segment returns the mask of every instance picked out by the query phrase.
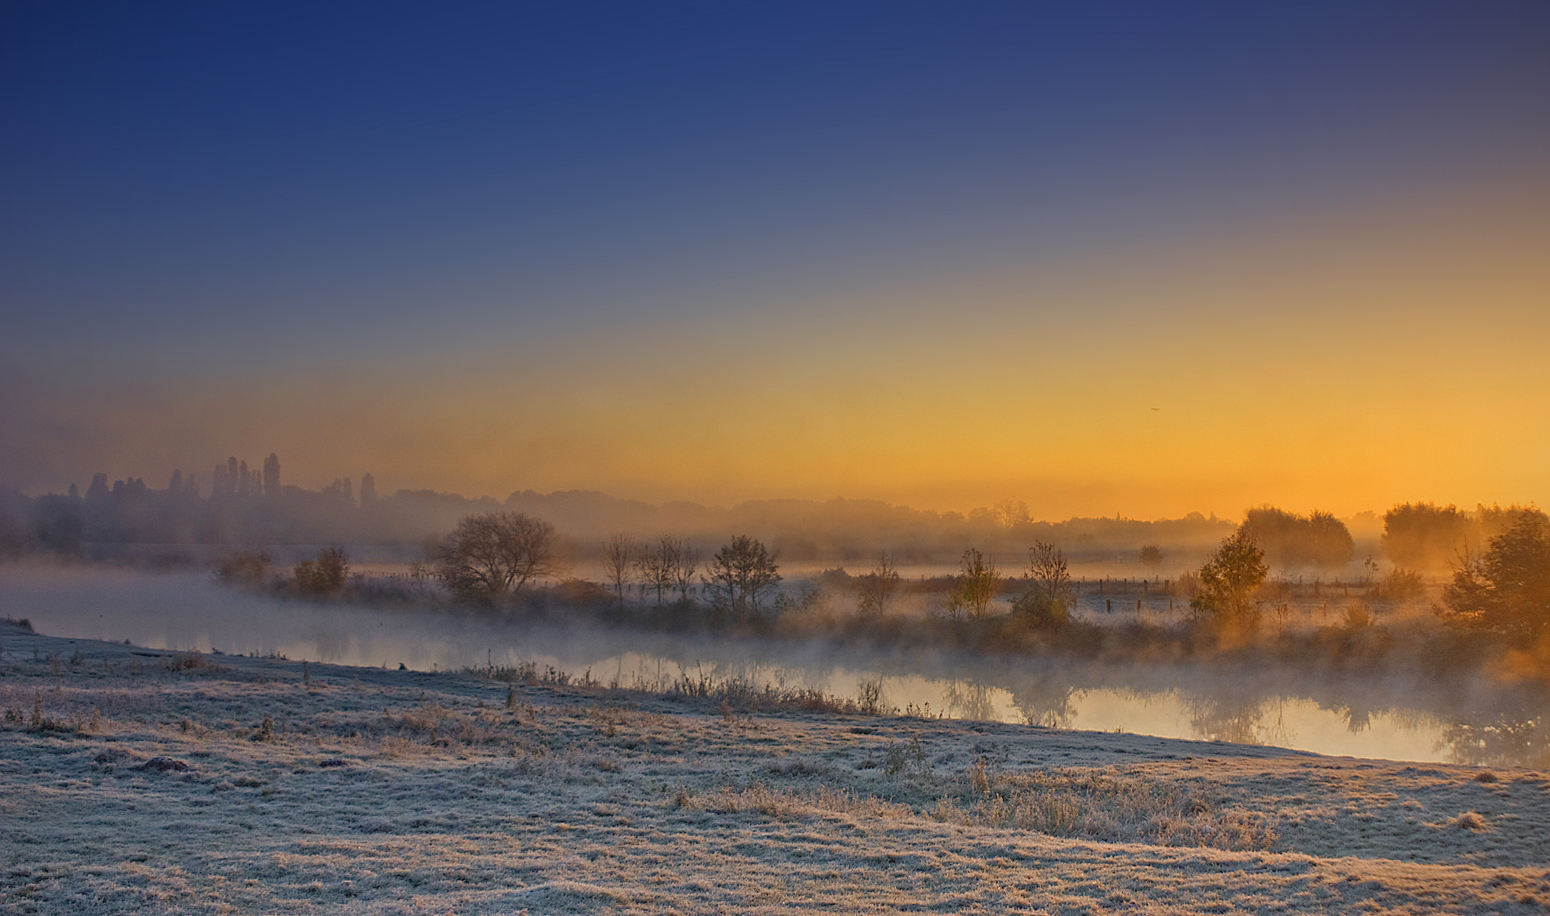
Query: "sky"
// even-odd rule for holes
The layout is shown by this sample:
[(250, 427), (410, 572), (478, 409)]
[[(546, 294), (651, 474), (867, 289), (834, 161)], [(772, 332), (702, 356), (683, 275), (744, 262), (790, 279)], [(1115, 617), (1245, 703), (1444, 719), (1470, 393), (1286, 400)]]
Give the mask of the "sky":
[(592, 489), (648, 501), (860, 497), (947, 511), (1022, 499), (1035, 516), (1237, 514), (1256, 504), (1351, 513), (1411, 501), (1550, 504), (1550, 7), (1541, 2), (1078, 3), (568, 3), (5, 3), (0, 20), (0, 484), (42, 494), (106, 473), (163, 486), (173, 467), (207, 481), (216, 461), (280, 454), (287, 482), (312, 487), (370, 471), (382, 490), (425, 487), (500, 498), (514, 490)]

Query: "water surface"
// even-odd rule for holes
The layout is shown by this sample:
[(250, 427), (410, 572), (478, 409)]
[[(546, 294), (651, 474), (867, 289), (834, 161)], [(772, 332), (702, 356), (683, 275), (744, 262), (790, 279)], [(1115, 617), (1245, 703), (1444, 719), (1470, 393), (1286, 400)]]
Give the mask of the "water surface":
[(880, 681), (887, 702), (923, 714), (1037, 724), (1045, 726), (1275, 745), (1335, 755), (1506, 766), (1550, 766), (1543, 694), (1501, 689), (1483, 680), (1438, 685), (1429, 679), (1224, 670), (1203, 666), (1107, 665), (1038, 657), (975, 658), (951, 653), (853, 650), (821, 642), (685, 639), (672, 635), (519, 624), (472, 613), (436, 613), (275, 599), (226, 589), (204, 573), (155, 573), (95, 567), (76, 569), (5, 567), (0, 570), (0, 615), (30, 619), (37, 631), (56, 636), (124, 641), (156, 648), (283, 656), (297, 660), (424, 670), (528, 663), (623, 686), (662, 685), (682, 677), (745, 678), (760, 684), (809, 688), (854, 697), (863, 682)]

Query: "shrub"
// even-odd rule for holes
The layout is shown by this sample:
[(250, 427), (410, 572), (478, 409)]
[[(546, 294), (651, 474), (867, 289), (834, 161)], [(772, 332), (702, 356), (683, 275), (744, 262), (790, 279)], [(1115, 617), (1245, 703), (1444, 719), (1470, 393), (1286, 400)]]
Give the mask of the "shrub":
[(1069, 623), (1069, 612), (1073, 597), (1068, 565), (1060, 549), (1049, 543), (1037, 542), (1030, 550), (1030, 563), (1024, 578), (1028, 585), (1024, 592), (1013, 601), (1012, 610), (1014, 615), (1038, 628), (1051, 630)]
[(343, 590), (348, 573), (347, 557), (341, 548), (329, 547), (320, 551), (316, 559), (305, 561), (295, 567), (293, 578), (295, 589), (302, 594), (324, 596), (337, 594)]
[(989, 606), (1000, 587), (999, 572), (993, 559), (971, 547), (963, 553), (960, 563), (962, 573), (956, 580), (948, 596), (948, 608), (950, 616), (956, 619), (962, 616), (977, 620), (987, 616)]
[(216, 568), (217, 576), (226, 583), (237, 585), (261, 585), (269, 578), (272, 564), (272, 557), (265, 551), (236, 551), (223, 558)]

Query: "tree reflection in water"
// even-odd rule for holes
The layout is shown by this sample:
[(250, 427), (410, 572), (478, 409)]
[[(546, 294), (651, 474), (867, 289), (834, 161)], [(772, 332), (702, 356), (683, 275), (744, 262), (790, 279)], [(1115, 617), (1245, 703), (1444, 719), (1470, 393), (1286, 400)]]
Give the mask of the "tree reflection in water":
[(1286, 696), (1269, 697), (1253, 691), (1229, 692), (1220, 689), (1185, 695), (1184, 704), (1189, 714), (1194, 737), (1198, 739), (1247, 744), (1290, 746), (1296, 736), (1285, 721)]
[(1447, 749), (1456, 762), (1470, 765), (1515, 766), (1539, 768), (1550, 767), (1550, 722), (1543, 716), (1530, 717), (1509, 712), (1499, 712), (1493, 715), (1454, 722), (1445, 727), (1437, 746), (1438, 750)]
[(1077, 717), (1073, 699), (1074, 690), (1066, 676), (1048, 673), (1023, 675), (1010, 688), (1013, 705), (1023, 714), (1025, 724), (1056, 728), (1070, 728)]
[(943, 700), (949, 717), (986, 721), (998, 719), (996, 708), (991, 699), (992, 688), (977, 680), (952, 680), (943, 687)]
[(1199, 739), (1258, 745), (1260, 721), (1264, 702), (1262, 697), (1248, 692), (1234, 693), (1213, 690), (1206, 692), (1187, 694), (1183, 701), (1189, 715), (1194, 737)]
[[(1101, 662), (1053, 653), (982, 656), (958, 652), (874, 652), (823, 643), (686, 637), (682, 634), (517, 623), (470, 611), (428, 615), (366, 606), (274, 600), (221, 587), (203, 573), (156, 575), (104, 569), (23, 570), (12, 567), (0, 592), (0, 615), (31, 618), (39, 632), (71, 638), (124, 640), (149, 647), (285, 654), (293, 658), (344, 664), (455, 668), (534, 663), (580, 677), (587, 672), (628, 685), (742, 678), (753, 684), (799, 685), (850, 696), (859, 681), (904, 680), (916, 701), (955, 716), (1016, 719), (1052, 727), (1121, 729), (1137, 733), (1299, 746), (1306, 750), (1366, 756), (1442, 760), (1477, 766), (1550, 768), (1550, 685), (1543, 680), (1510, 681), (1459, 661), (1436, 669), (1397, 656), (1390, 664), (1329, 669), (1299, 663), (1203, 658), (1174, 663), (1120, 658)], [(1288, 735), (1290, 721), (1303, 733)]]

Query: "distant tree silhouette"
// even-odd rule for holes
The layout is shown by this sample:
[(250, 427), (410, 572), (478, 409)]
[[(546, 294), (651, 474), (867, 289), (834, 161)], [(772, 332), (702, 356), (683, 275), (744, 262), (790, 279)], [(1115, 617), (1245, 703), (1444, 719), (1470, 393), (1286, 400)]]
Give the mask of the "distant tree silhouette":
[(80, 549), (87, 532), (86, 522), (77, 503), (69, 498), (51, 494), (40, 497), (33, 502), (31, 509), (31, 537), (42, 550), (68, 555), (76, 553)]
[(276, 454), (272, 452), (263, 462), (263, 494), (272, 498), (278, 496), (280, 492), (280, 481), (281, 469), (280, 462)]
[[(273, 559), (267, 551), (234, 551), (222, 559), (217, 567), (217, 575), (224, 581), (230, 584), (249, 585), (261, 585), (269, 579)], [(305, 580), (309, 591), (315, 580), (316, 561), (308, 561), (302, 565), (312, 564), (306, 572), (298, 576), (293, 574), (293, 578)]]
[(215, 465), (212, 474), (212, 484), (211, 499), (221, 499), (231, 497), (236, 495), (238, 483), (237, 479), (238, 463), (236, 457), (229, 457), (226, 463)]
[(704, 582), (717, 606), (740, 617), (759, 614), (762, 595), (781, 581), (775, 559), (761, 542), (748, 536), (740, 535), (717, 551), (710, 562)]
[(1344, 524), (1330, 513), (1315, 510), (1305, 517), (1272, 506), (1264, 506), (1247, 511), (1244, 524), (1252, 531), (1256, 544), (1263, 550), (1266, 563), (1280, 567), (1310, 567), (1335, 568), (1349, 563), (1354, 556), (1354, 542)]
[(1190, 604), (1194, 611), (1209, 618), (1221, 634), (1245, 635), (1253, 631), (1257, 624), (1258, 608), (1253, 598), (1269, 572), (1263, 561), (1263, 552), (1255, 543), (1253, 530), (1245, 523), (1221, 543), (1217, 552), (1197, 572), (1197, 591)]
[(1431, 503), (1411, 503), (1396, 506), (1385, 513), (1382, 549), (1394, 565), (1411, 569), (1443, 569), (1457, 560), (1469, 549), (1475, 527), (1467, 517), (1453, 505), (1439, 507)]
[(1308, 532), (1307, 555), (1312, 565), (1325, 568), (1337, 568), (1350, 563), (1355, 555), (1354, 541), (1346, 525), (1331, 513), (1315, 509), (1308, 515), (1307, 526)]
[(556, 536), (551, 523), (517, 512), (497, 511), (463, 518), (451, 534), (441, 541), (434, 559), (438, 579), (459, 598), (491, 600), (518, 592), (534, 579), (559, 572), (564, 566), (555, 556)]
[(1139, 549), (1138, 558), (1142, 565), (1154, 570), (1160, 567), (1164, 559), (1164, 554), (1160, 546), (1155, 544), (1148, 544)]
[(1444, 595), (1448, 621), (1456, 627), (1501, 633), (1520, 643), (1530, 643), (1550, 632), (1550, 520), (1542, 514), (1523, 513), (1504, 533), (1490, 539), (1488, 549), (1478, 556), (1466, 556), (1458, 565)]
[(1543, 511), (1532, 506), (1526, 507), (1514, 504), (1504, 508), (1497, 504), (1487, 507), (1479, 504), (1473, 514), (1478, 536), (1485, 542), (1508, 531), (1525, 515), (1545, 516)]
[(1031, 517), (1025, 502), (1007, 499), (997, 503), (994, 508), (994, 516), (997, 524), (1004, 528), (1013, 528), (1031, 521)]

